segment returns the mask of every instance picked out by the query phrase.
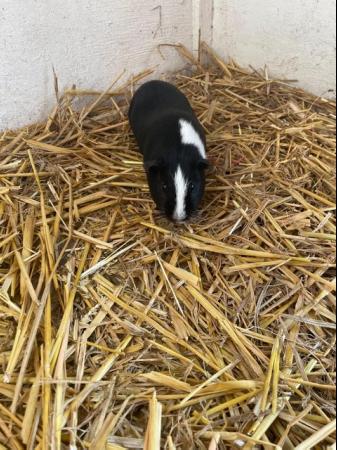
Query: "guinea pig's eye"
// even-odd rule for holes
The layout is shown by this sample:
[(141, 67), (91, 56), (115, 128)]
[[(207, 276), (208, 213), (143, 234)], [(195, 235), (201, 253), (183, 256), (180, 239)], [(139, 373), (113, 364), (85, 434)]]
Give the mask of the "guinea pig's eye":
[(190, 183), (190, 190), (193, 191), (194, 191), (195, 187), (196, 186), (192, 183)]
[(167, 191), (168, 189), (168, 185), (164, 183), (163, 182), (162, 187), (163, 191)]

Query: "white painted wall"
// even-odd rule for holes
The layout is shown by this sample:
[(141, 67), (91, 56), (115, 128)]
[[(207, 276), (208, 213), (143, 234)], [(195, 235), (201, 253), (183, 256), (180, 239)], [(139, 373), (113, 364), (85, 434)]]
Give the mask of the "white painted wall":
[(316, 94), (336, 98), (336, 58), (335, 54), (336, 42), (336, 0), (214, 0), (214, 22), (213, 47), (224, 58), (232, 57), (243, 66), (251, 65), (259, 69), (267, 64), (272, 74), (290, 79), (297, 79), (302, 87)]
[(157, 65), (160, 72), (174, 70), (182, 65), (182, 61), (175, 50), (163, 49), (164, 61), (157, 48), (160, 43), (181, 43), (192, 49), (193, 29), (192, 0), (0, 0), (0, 129), (18, 127), (45, 117), (54, 105), (54, 95), (52, 65), (58, 74), (61, 89), (76, 84), (77, 88), (101, 90), (107, 88), (116, 77), (126, 68), (127, 74), (123, 81), (132, 74), (136, 74), (142, 70)]
[(202, 36), (224, 58), (232, 57), (245, 66), (252, 65), (257, 68), (268, 65), (273, 75), (299, 80), (301, 86), (319, 95), (324, 95), (329, 89), (336, 90), (336, 67), (335, 63), (336, 23), (335, 0), (0, 0), (0, 129), (18, 127), (45, 118), (54, 105), (54, 97), (52, 65), (58, 74), (61, 89), (76, 84), (79, 89), (105, 90), (117, 75), (126, 68), (126, 78), (146, 68), (156, 66), (159, 73), (178, 69), (184, 63), (174, 50), (164, 49), (164, 60), (157, 49), (159, 43), (181, 43), (196, 52), (199, 41), (199, 28)]

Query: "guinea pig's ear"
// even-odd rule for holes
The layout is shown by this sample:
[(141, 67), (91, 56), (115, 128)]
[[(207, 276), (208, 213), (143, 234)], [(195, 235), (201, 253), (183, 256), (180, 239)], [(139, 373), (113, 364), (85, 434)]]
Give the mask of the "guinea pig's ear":
[(157, 171), (159, 170), (161, 166), (161, 162), (158, 160), (152, 160), (148, 161), (145, 161), (144, 164), (145, 171), (149, 173), (150, 172)]
[(198, 168), (203, 171), (207, 170), (210, 166), (210, 162), (206, 159), (203, 159), (198, 162)]

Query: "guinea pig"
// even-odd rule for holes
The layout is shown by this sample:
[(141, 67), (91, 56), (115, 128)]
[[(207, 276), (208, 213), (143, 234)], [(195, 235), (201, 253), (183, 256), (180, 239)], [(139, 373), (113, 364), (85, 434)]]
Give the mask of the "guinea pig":
[(181, 91), (171, 84), (163, 81), (151, 81), (142, 85), (136, 92), (131, 102), (129, 113), (129, 121), (144, 161), (144, 165), (151, 194), (158, 208), (173, 222), (184, 222), (196, 213), (204, 194), (205, 186), (205, 171), (208, 166), (206, 151), (206, 139), (205, 134), (187, 98)]

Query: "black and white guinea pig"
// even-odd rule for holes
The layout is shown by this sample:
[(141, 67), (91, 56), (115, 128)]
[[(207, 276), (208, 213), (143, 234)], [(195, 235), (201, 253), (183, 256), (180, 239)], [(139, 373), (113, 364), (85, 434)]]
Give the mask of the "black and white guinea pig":
[(206, 138), (202, 127), (185, 95), (173, 85), (162, 81), (150, 81), (141, 86), (135, 94), (132, 100), (129, 112), (129, 121), (144, 160), (144, 165), (152, 197), (158, 208), (171, 220), (175, 222), (183, 222), (190, 218), (197, 210), (203, 197), (205, 186), (205, 170), (208, 166), (206, 154)]

